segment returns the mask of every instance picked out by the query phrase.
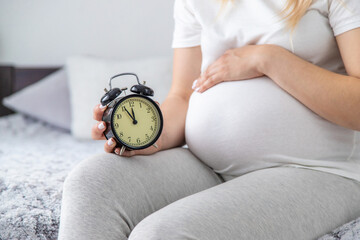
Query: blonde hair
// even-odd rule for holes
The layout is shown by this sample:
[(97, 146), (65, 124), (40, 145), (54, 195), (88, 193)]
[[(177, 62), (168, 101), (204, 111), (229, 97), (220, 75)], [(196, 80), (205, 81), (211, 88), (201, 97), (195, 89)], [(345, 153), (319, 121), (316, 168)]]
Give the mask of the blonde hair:
[[(286, 27), (292, 31), (293, 33), (293, 31), (300, 20), (306, 12), (307, 10), (310, 6), (313, 0), (287, 0), (286, 3), (285, 7), (279, 12), (280, 17), (281, 15), (281, 20), (286, 20)], [(221, 12), (225, 5), (229, 2), (234, 2), (234, 0), (220, 0), (221, 2), (221, 8), (220, 12)]]

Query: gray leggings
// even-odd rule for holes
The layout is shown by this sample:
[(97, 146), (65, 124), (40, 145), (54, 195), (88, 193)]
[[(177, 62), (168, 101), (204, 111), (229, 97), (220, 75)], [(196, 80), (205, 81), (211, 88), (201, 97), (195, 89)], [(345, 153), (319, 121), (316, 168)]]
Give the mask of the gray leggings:
[(352, 180), (328, 173), (305, 169), (286, 167), (267, 168), (249, 173), (225, 182), (222, 178), (196, 158), (187, 149), (177, 148), (160, 152), (150, 156), (135, 156), (131, 158), (125, 158), (112, 154), (102, 154), (82, 162), (72, 171), (65, 181), (63, 195), (59, 239), (83, 239), (156, 240), (235, 239), (288, 239), (297, 240), (316, 239), (337, 227), (360, 216), (360, 184)]

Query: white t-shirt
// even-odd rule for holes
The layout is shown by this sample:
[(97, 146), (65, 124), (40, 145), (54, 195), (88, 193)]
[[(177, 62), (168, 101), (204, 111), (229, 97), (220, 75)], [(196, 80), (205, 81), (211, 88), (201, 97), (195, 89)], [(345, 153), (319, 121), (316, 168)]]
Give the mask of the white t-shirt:
[[(316, 114), (273, 82), (267, 77), (220, 83), (201, 94), (194, 91), (190, 99), (185, 128), (187, 145), (192, 152), (217, 172), (229, 179), (258, 169), (281, 166), (308, 168), (340, 175), (360, 182), (360, 133), (332, 123)], [(202, 72), (228, 49), (241, 47), (250, 44), (275, 44), (287, 49), (303, 59), (328, 70), (342, 74), (346, 74), (336, 41), (335, 36), (360, 26), (360, 0), (343, 0), (345, 7), (337, 0), (315, 0), (297, 26), (291, 40), (290, 32), (285, 29), (285, 22), (281, 21), (278, 14), (285, 4), (285, 0), (234, 0), (234, 3), (229, 2), (220, 16), (216, 18), (220, 8), (220, 0), (175, 0), (174, 11), (175, 27), (173, 37), (172, 48), (180, 48), (201, 45), (203, 60), (201, 68)]]

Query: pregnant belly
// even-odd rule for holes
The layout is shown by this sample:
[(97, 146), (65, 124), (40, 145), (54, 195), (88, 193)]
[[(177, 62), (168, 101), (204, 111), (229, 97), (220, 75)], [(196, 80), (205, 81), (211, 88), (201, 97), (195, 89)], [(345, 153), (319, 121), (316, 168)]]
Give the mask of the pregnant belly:
[(189, 148), (200, 159), (219, 173), (231, 175), (239, 175), (257, 169), (297, 162), (313, 164), (315, 160), (338, 161), (344, 161), (351, 151), (354, 131), (342, 127), (332, 123), (319, 116), (282, 89), (266, 76), (254, 79), (221, 83), (211, 88), (202, 94), (195, 92), (191, 95), (186, 122), (186, 141)]

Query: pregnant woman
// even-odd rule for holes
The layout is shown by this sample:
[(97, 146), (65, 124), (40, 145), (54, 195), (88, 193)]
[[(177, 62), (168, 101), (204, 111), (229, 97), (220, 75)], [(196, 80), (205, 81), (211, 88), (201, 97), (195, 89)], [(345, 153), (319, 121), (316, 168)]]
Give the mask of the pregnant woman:
[[(137, 151), (126, 151), (121, 155), (112, 138), (105, 143), (105, 153), (83, 161), (69, 175), (64, 185), (60, 232), (59, 239), (179, 240), (210, 239), (316, 239), (337, 227), (360, 216), (360, 0), (222, 0), (175, 0), (174, 12), (175, 26), (172, 45), (174, 52), (172, 88), (161, 107), (164, 117), (164, 130), (155, 147)], [(104, 139), (105, 123), (100, 120), (104, 109), (96, 106), (93, 117), (100, 122), (92, 129), (93, 139)], [(180, 148), (186, 143), (189, 148)]]

